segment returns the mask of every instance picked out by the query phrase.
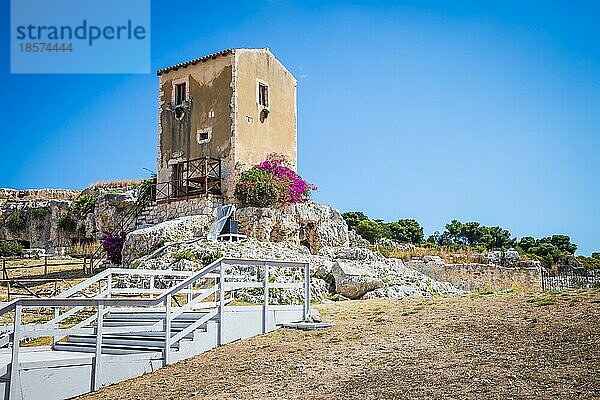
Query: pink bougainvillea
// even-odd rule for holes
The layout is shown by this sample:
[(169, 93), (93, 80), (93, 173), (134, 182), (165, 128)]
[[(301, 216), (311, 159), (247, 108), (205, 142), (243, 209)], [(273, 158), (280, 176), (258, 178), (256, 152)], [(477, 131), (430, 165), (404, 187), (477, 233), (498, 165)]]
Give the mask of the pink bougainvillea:
[(249, 170), (242, 173), (236, 187), (236, 196), (243, 204), (261, 206), (269, 206), (278, 205), (282, 206), (305, 202), (310, 198), (310, 192), (318, 189), (304, 180), (294, 171), (290, 168), (288, 163), (282, 156), (270, 155), (267, 159)]

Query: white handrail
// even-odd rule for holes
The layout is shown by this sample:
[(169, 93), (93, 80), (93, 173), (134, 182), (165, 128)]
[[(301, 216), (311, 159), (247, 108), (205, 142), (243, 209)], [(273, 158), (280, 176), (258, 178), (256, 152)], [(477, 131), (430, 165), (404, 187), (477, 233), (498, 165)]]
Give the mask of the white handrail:
[[(219, 315), (219, 344), (223, 344), (223, 324), (225, 307), (233, 298), (225, 299), (225, 292), (241, 288), (256, 287), (264, 287), (264, 321), (266, 325), (269, 306), (269, 288), (298, 289), (302, 287), (300, 283), (270, 283), (268, 271), (272, 267), (304, 268), (304, 297), (303, 314), (306, 319), (310, 305), (310, 263), (269, 260), (258, 260), (235, 258), (220, 258), (196, 272), (164, 270), (117, 269), (108, 269), (78, 284), (54, 298), (18, 298), (0, 307), (0, 316), (15, 310), (15, 315), (12, 334), (8, 334), (1, 342), (13, 343), (11, 358), (13, 376), (17, 376), (19, 349), (18, 340), (30, 337), (50, 336), (59, 337), (68, 335), (74, 332), (97, 332), (96, 355), (101, 357), (102, 333), (115, 333), (156, 331), (163, 332), (165, 337), (164, 354), (164, 362), (168, 364), (171, 359), (171, 346), (215, 316)], [(157, 276), (176, 276), (185, 278), (171, 288), (161, 289), (158, 297), (149, 299), (139, 298), (110, 298), (112, 277), (120, 274), (149, 276), (152, 280)], [(131, 327), (103, 327), (103, 315), (108, 312), (110, 307), (154, 307), (164, 305), (164, 317), (154, 324)], [(73, 307), (69, 311), (57, 316), (52, 321), (36, 326), (21, 325), (21, 313), (23, 307)], [(218, 290), (219, 296), (213, 303), (216, 307), (175, 335), (171, 337), (171, 322), (180, 315), (195, 308), (211, 295), (216, 295)], [(263, 282), (225, 282), (225, 278), (242, 278), (242, 276), (225, 274), (225, 266), (245, 265), (265, 268)], [(70, 328), (59, 328), (58, 323), (87, 307), (96, 307), (97, 312)], [(104, 279), (108, 280), (106, 287), (93, 298), (70, 297)], [(189, 295), (187, 302), (184, 306), (172, 309), (171, 304), (173, 296), (184, 293)], [(204, 278), (214, 278), (214, 285), (208, 289), (193, 289), (193, 285)], [(95, 328), (84, 328), (95, 321), (97, 321)]]

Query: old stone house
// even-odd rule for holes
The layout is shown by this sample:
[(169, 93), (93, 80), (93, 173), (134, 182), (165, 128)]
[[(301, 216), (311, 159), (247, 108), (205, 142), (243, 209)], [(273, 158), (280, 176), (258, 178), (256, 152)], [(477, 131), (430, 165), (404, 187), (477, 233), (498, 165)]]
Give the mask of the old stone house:
[(270, 153), (283, 154), (295, 168), (297, 161), (297, 146), (296, 79), (270, 51), (266, 49), (229, 49), (159, 70), (159, 110), (157, 184), (157, 201), (185, 199), (206, 195), (223, 196), (227, 202), (233, 195), (235, 171), (260, 162)]
[[(139, 189), (123, 188), (107, 194), (89, 188), (78, 194), (91, 194), (97, 199), (94, 209), (85, 215), (74, 215), (71, 204), (79, 195), (74, 193), (68, 200), (56, 200), (40, 191), (26, 198), (0, 197), (0, 240), (17, 240), (27, 247), (57, 248), (100, 239), (104, 232), (128, 231), (183, 216), (198, 215), (205, 219), (204, 225), (209, 226), (212, 221), (215, 207), (233, 201), (236, 173), (262, 161), (271, 153), (282, 154), (295, 169), (297, 162), (297, 144), (296, 79), (270, 51), (266, 49), (228, 49), (156, 71), (159, 79), (157, 183), (150, 188), (152, 201), (137, 210)], [(60, 221), (68, 217), (76, 219), (70, 232), (60, 228)], [(23, 217), (24, 225), (9, 230), (10, 222), (17, 215)], [(42, 208), (47, 211), (42, 219), (31, 217)]]

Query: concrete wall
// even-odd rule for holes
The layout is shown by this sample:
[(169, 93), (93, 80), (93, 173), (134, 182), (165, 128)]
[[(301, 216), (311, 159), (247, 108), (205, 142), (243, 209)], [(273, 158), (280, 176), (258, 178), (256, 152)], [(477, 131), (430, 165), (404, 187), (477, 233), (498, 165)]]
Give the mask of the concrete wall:
[[(283, 154), (296, 169), (297, 163), (297, 124), (296, 93), (297, 81), (292, 75), (273, 55), (269, 50), (241, 50), (235, 52), (237, 73), (236, 82), (237, 109), (236, 118), (237, 133), (236, 140), (236, 163), (253, 165), (263, 161), (268, 154), (273, 153)], [(265, 83), (269, 86), (269, 113), (267, 118), (261, 123), (260, 114), (264, 107), (258, 104), (257, 91), (258, 80)]]
[(491, 264), (443, 264), (434, 262), (414, 261), (410, 261), (405, 264), (415, 269), (436, 280), (449, 282), (461, 289), (470, 291), (477, 290), (489, 290), (498, 291), (511, 289), (524, 290), (541, 290), (541, 270), (536, 267), (519, 267), (511, 268), (503, 267)]

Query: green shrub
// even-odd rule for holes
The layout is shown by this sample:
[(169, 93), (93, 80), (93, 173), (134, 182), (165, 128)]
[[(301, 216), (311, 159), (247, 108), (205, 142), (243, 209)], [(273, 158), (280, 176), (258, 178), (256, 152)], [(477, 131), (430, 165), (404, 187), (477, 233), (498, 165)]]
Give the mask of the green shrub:
[(243, 205), (251, 205), (261, 207), (267, 207), (277, 205), (282, 196), (283, 187), (278, 181), (274, 179), (273, 175), (267, 171), (256, 168), (253, 168), (242, 173), (235, 189), (235, 196)]
[(50, 209), (46, 207), (38, 207), (40, 208), (35, 208), (31, 210), (31, 216), (33, 219), (40, 220), (44, 219), (50, 212)]
[(280, 206), (305, 202), (309, 200), (311, 192), (317, 189), (315, 186), (310, 184), (301, 178), (289, 165), (289, 164), (282, 155), (270, 154), (266, 160), (241, 174), (236, 184), (235, 193), (236, 198), (244, 205), (249, 205), (261, 207)]
[(70, 232), (72, 233), (76, 231), (77, 229), (77, 223), (70, 214), (67, 214), (61, 218), (58, 222), (58, 228), (66, 232)]
[(10, 231), (15, 232), (21, 231), (26, 227), (27, 223), (27, 213), (21, 210), (17, 210), (12, 213), (8, 218), (6, 225)]
[(0, 241), (0, 256), (7, 257), (22, 256), (24, 251), (23, 246), (19, 243), (15, 241)]
[(223, 257), (222, 253), (218, 250), (208, 252), (203, 255), (201, 260), (203, 265), (208, 265), (219, 259)]
[(600, 258), (596, 257), (592, 257), (578, 256), (577, 259), (585, 268), (592, 269), (596, 269), (600, 270)]
[(192, 252), (188, 250), (184, 250), (180, 251), (177, 251), (171, 254), (176, 261), (185, 260), (183, 259), (192, 261), (196, 259), (196, 255)]
[(89, 194), (84, 194), (75, 199), (72, 204), (73, 211), (80, 215), (84, 215), (92, 211), (97, 201), (97, 197), (93, 195)]

